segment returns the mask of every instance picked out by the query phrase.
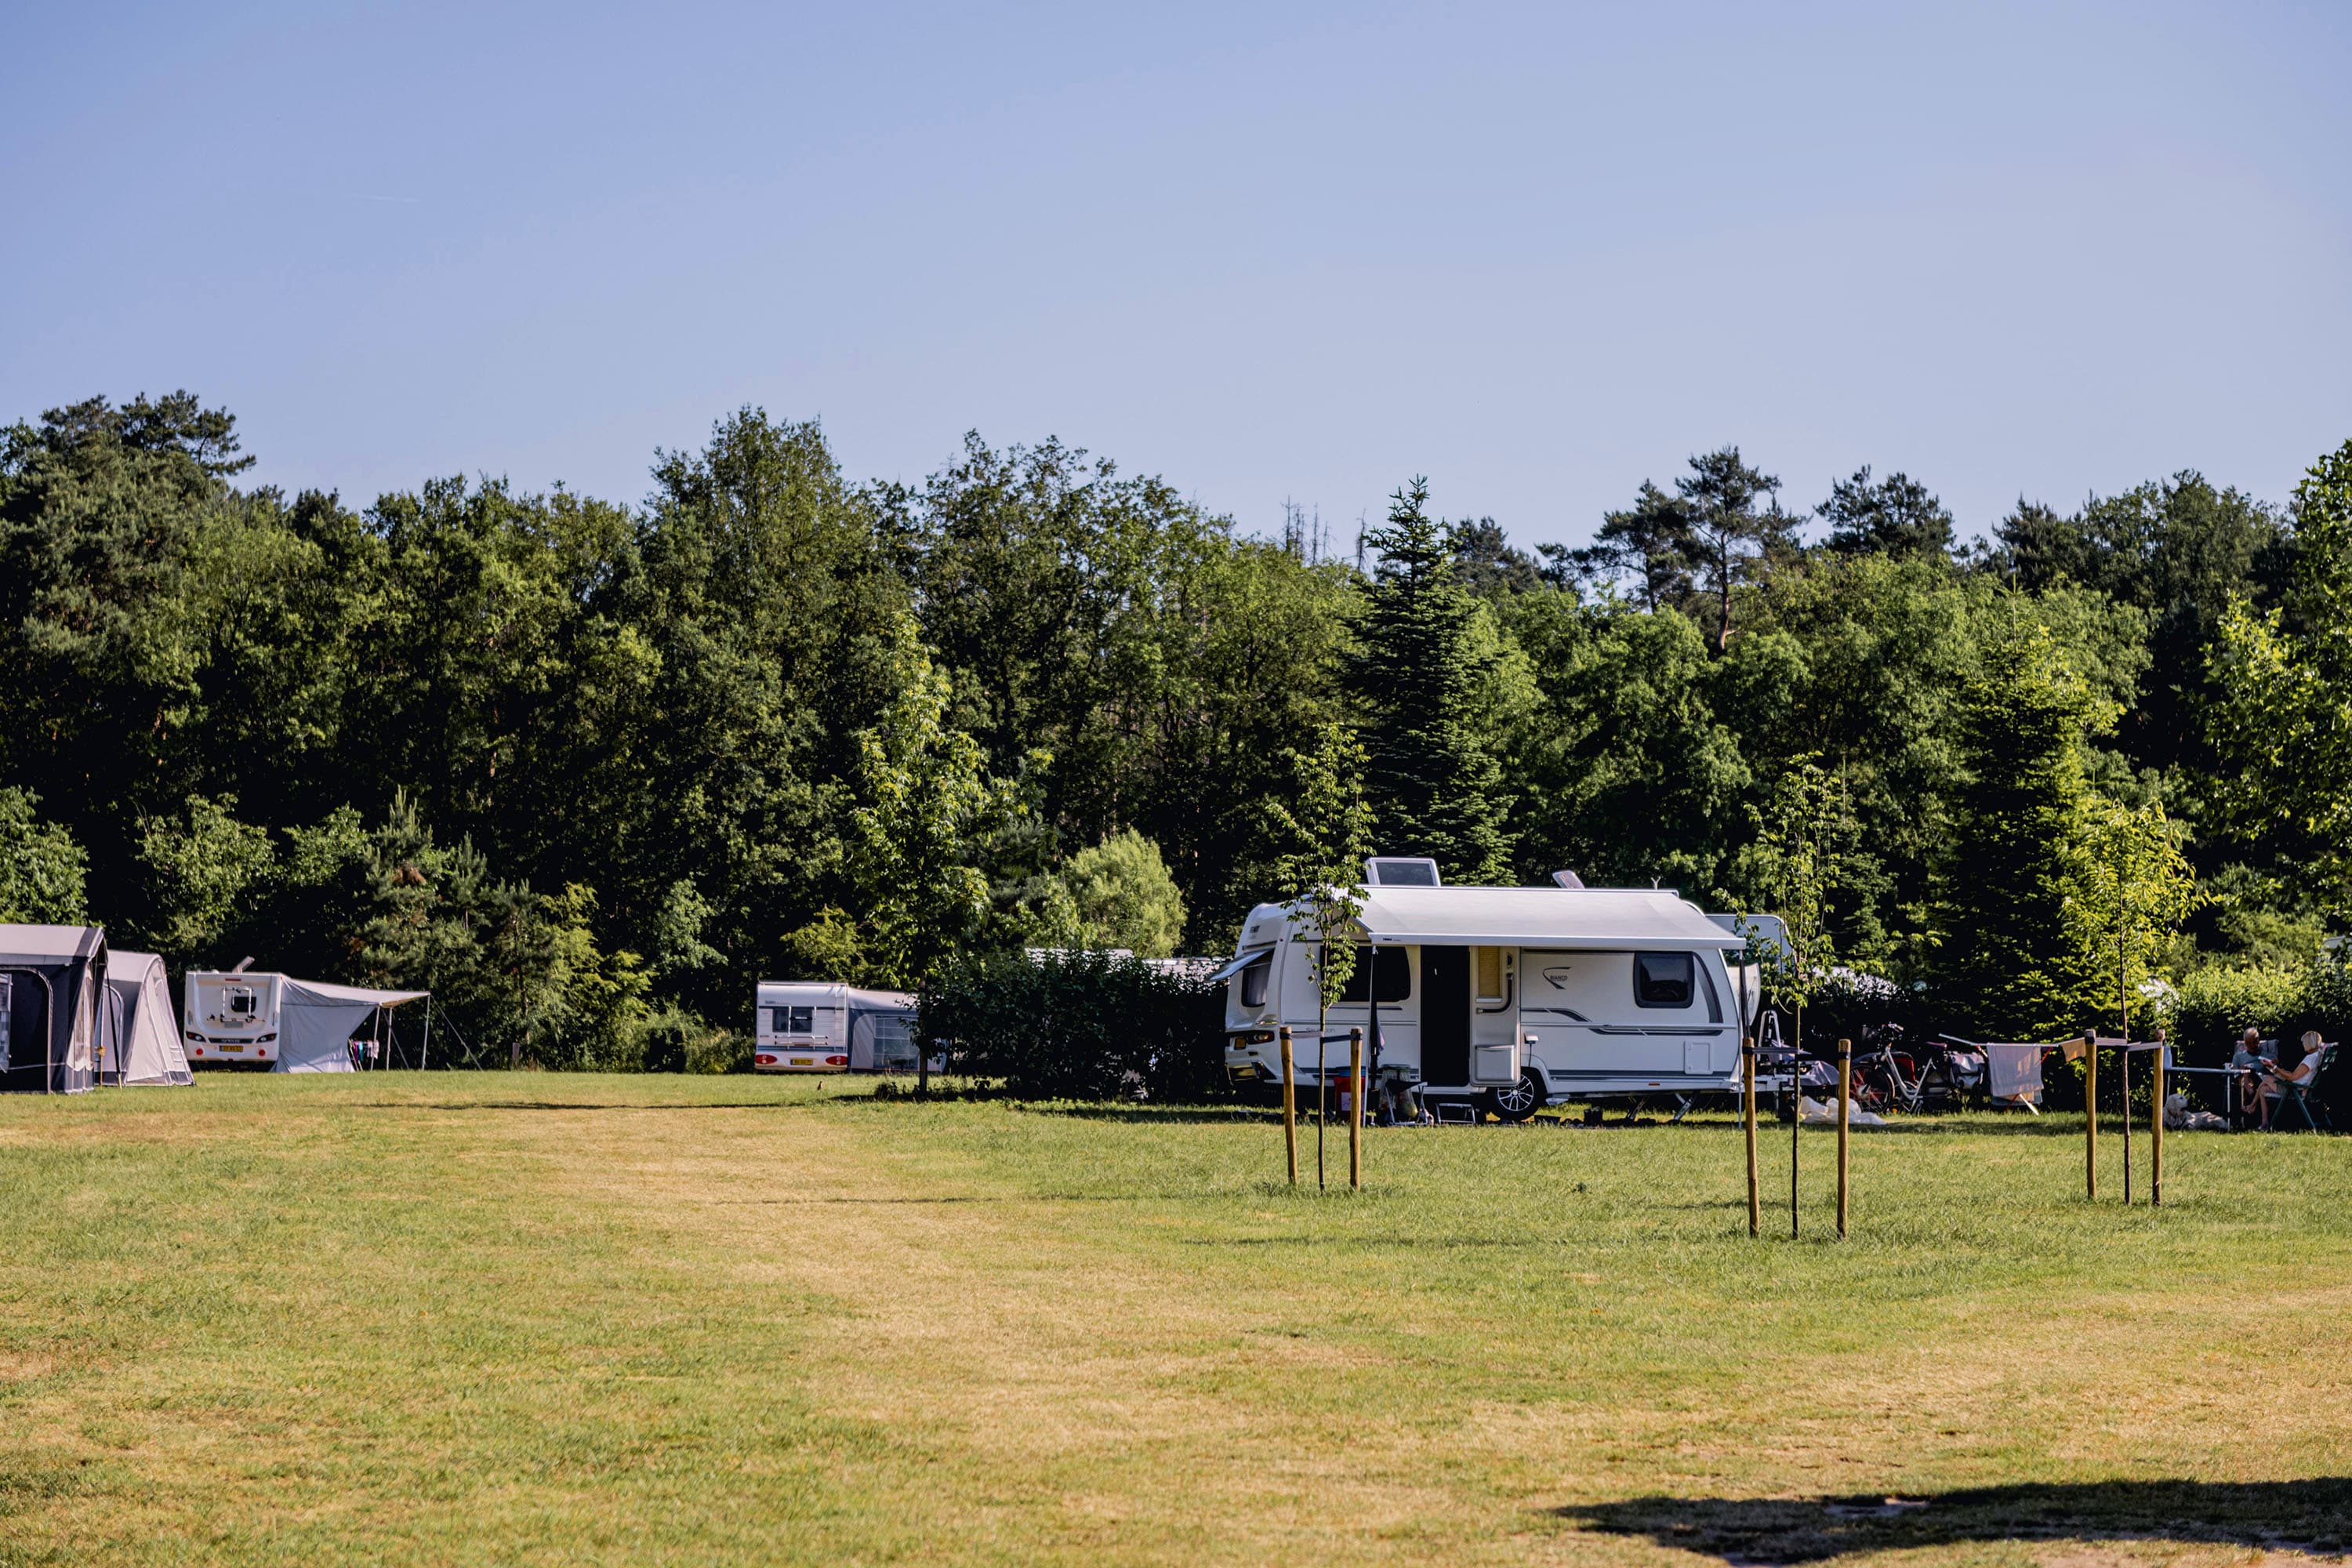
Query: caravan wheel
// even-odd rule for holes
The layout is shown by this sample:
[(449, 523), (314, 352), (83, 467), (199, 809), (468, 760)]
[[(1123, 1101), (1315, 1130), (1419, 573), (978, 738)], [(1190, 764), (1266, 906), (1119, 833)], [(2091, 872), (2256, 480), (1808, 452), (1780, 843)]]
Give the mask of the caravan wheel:
[(1524, 1070), (1517, 1082), (1510, 1087), (1489, 1091), (1488, 1109), (1501, 1121), (1510, 1123), (1523, 1122), (1532, 1117), (1545, 1103), (1546, 1090), (1539, 1076), (1533, 1068)]

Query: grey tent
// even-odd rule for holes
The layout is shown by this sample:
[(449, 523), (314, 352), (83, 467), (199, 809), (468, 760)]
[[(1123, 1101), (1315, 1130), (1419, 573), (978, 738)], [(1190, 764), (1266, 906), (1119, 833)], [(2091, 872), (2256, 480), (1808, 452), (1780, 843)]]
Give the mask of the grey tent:
[(93, 926), (0, 924), (0, 1092), (80, 1092), (94, 1087), (97, 1041), (105, 1006), (107, 953), (103, 929)]
[(347, 1045), (377, 1008), (425, 998), (429, 992), (378, 990), (286, 977), (282, 981), (279, 1051), (274, 1072), (352, 1072), (355, 1070)]
[(158, 955), (118, 951), (108, 955), (107, 982), (113, 1004), (110, 1026), (103, 1037), (100, 1069), (102, 1083), (132, 1086), (190, 1085), (194, 1082), (172, 1004), (165, 964)]

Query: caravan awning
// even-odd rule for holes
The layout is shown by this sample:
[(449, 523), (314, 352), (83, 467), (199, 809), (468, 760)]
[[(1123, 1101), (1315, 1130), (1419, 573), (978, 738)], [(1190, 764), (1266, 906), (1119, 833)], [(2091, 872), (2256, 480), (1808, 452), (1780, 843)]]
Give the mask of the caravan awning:
[(1239, 973), (1249, 964), (1267, 958), (1271, 951), (1268, 947), (1261, 946), (1240, 954), (1228, 961), (1208, 976), (1208, 983), (1222, 984)]
[(382, 990), (302, 980), (289, 976), (283, 979), (283, 997), (287, 1005), (358, 1004), (370, 1006), (393, 1005), (426, 997), (430, 992)]
[(353, 1070), (346, 1045), (353, 1032), (365, 1025), (373, 1009), (428, 997), (429, 992), (370, 989), (286, 977), (282, 978), (280, 1056), (272, 1071), (286, 1073), (309, 1072), (348, 1072)]
[(1573, 950), (1642, 947), (1737, 949), (1747, 946), (1745, 938), (1727, 931), (1679, 895), (1661, 889), (1455, 887), (1452, 888), (1377, 887), (1365, 889), (1359, 921), (1376, 944), (1488, 945)]

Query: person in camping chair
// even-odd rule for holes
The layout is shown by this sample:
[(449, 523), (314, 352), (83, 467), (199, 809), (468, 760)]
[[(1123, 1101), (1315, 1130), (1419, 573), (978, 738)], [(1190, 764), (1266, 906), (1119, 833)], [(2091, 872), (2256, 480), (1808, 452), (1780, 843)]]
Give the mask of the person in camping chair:
[(2252, 1113), (2259, 1097), (2265, 1063), (2258, 1029), (2251, 1026), (2245, 1029), (2240, 1044), (2230, 1062), (2231, 1068), (2238, 1074), (2235, 1100), (2242, 1124)]
[(2323, 1043), (2317, 1031), (2306, 1031), (2301, 1039), (2302, 1056), (2294, 1068), (2282, 1070), (2273, 1062), (2263, 1079), (2259, 1100), (2261, 1123), (2263, 1130), (2268, 1131), (2274, 1109), (2285, 1092), (2283, 1085), (2292, 1084), (2307, 1093), (2312, 1086), (2323, 1052)]

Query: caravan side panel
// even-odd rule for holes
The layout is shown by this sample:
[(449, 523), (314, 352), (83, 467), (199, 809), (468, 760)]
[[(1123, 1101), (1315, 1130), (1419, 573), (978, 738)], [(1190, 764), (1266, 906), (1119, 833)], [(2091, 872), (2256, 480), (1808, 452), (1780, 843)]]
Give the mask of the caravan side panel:
[(1522, 1021), (1530, 1064), (1544, 1075), (1550, 1096), (1720, 1091), (1737, 1087), (1738, 1028), (1728, 975), (1716, 950), (1631, 952), (1527, 950), (1521, 952)]

